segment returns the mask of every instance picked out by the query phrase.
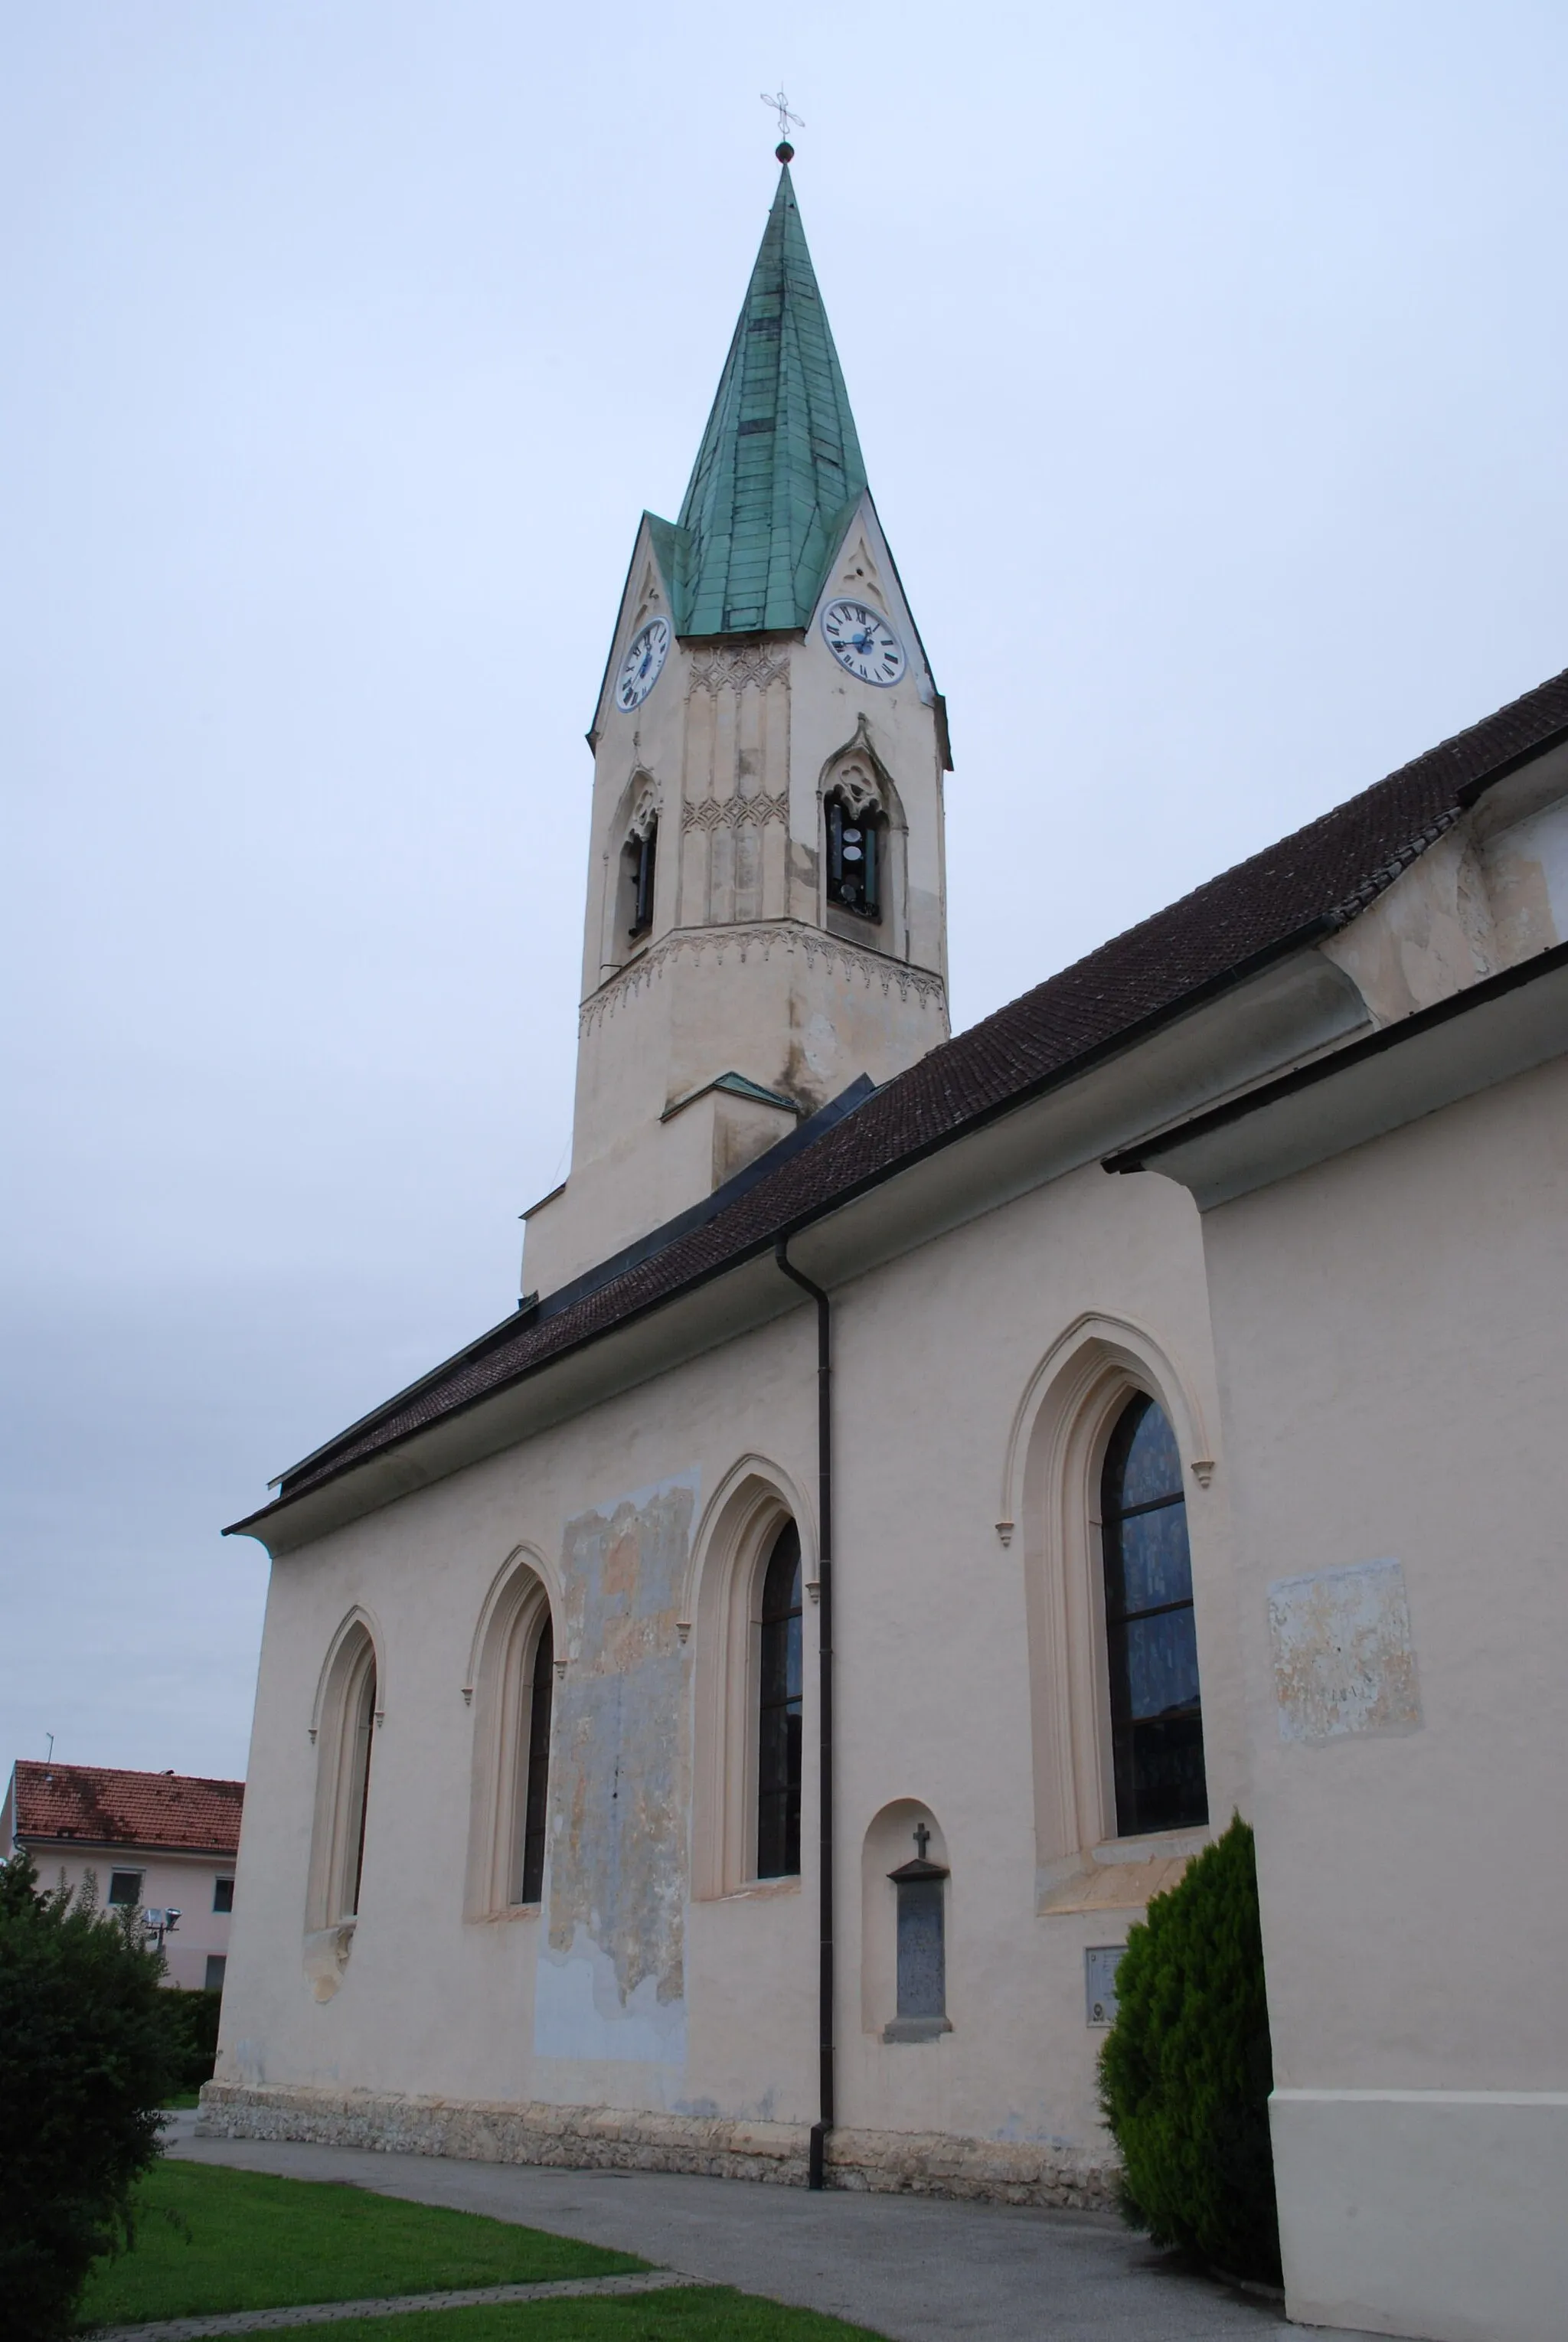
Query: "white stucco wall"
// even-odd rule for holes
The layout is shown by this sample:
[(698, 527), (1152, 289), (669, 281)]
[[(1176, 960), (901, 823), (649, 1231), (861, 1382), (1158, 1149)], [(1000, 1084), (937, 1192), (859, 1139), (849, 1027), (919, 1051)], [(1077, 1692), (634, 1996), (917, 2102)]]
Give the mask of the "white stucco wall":
[[(1205, 1225), (1244, 1652), (1276, 2087), (1273, 2114), (1290, 2311), (1301, 2319), (1469, 2342), (1544, 2342), (1562, 2334), (1568, 2293), (1568, 2030), (1562, 2002), (1563, 1771), (1560, 1677), (1568, 1622), (1568, 1454), (1561, 1426), (1568, 1297), (1568, 1066), (1560, 1060), (1208, 1215)], [(1274, 1596), (1308, 1623), (1305, 1642), (1271, 1641), (1268, 1589), (1315, 1576), (1319, 1640), (1311, 1646), (1312, 1591)], [(1324, 1578), (1373, 1562), (1399, 1564), (1407, 1638), (1392, 1571)]]
[[(806, 1307), (283, 1558), (273, 1568), (246, 1802), (245, 1912), (231, 1966), (219, 2076), (242, 2083), (614, 2107), (804, 2125), (816, 2115), (815, 1609), (807, 1602), (804, 1878), (705, 1900), (693, 1893), (691, 1766), (704, 1730), (703, 1589), (669, 1562), (669, 1536), (700, 1536), (717, 1494), (749, 1457), (796, 1495), (810, 1577), (816, 1546), (814, 1318)], [(1068, 1845), (1038, 1808), (1056, 1741), (1029, 1576), (1054, 1566), (1036, 1537), (997, 1534), (1009, 1446), (1028, 1448), (1040, 1365), (1085, 1320), (1119, 1323), (1182, 1378), (1178, 1423), (1216, 1418), (1196, 1209), (1170, 1182), (1108, 1180), (1094, 1164), (844, 1286), (835, 1295), (839, 2123), (865, 2129), (1049, 2143), (1104, 2157), (1083, 1985), (1084, 1946), (1123, 1941), (1133, 1908), (1064, 1908), (1062, 1879), (1088, 1866), (1103, 1816)], [(543, 1914), (464, 1918), (476, 1716), (463, 1699), (477, 1619), (498, 1571), (520, 1546), (535, 1553), (566, 1627), (552, 1783), (552, 1867)], [(355, 1605), (371, 1621), (382, 1664), (363, 1891), (349, 1960), (330, 1998), (315, 1998), (301, 1957), (317, 1754), (309, 1738), (312, 1701), (332, 1636)], [(885, 2008), (862, 1980), (887, 1973), (886, 1945), (862, 1945), (863, 1918), (891, 1927), (893, 1888), (862, 1890), (862, 1845), (875, 1817), (894, 1800), (917, 1800), (936, 1818), (948, 1865), (948, 2034), (931, 2043), (884, 2043)], [(1188, 1490), (1213, 1812), (1222, 1822), (1244, 1797), (1244, 1736), (1230, 1606), (1222, 1482)], [(643, 1768), (634, 1794), (613, 1814), (577, 1730), (633, 1733)], [(662, 1740), (633, 1715), (642, 1666), (678, 1712)], [(625, 1945), (639, 1928), (660, 1937), (662, 1967), (626, 1994)], [(581, 1887), (615, 1875), (602, 1909)], [(618, 1570), (626, 1590), (618, 1608), (602, 1597)]]

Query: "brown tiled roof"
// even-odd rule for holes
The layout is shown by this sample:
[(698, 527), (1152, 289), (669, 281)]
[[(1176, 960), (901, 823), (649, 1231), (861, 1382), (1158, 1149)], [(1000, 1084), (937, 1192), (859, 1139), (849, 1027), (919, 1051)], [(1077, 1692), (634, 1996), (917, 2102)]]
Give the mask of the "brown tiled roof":
[(1273, 958), (1350, 921), (1460, 816), (1481, 789), (1568, 734), (1568, 670), (1156, 914), (929, 1054), (714, 1216), (558, 1311), (522, 1312), (284, 1476), (279, 1505), (765, 1248), (899, 1169), (1121, 1047)]
[(22, 1843), (72, 1840), (92, 1846), (122, 1846), (147, 1851), (187, 1849), (232, 1856), (237, 1851), (245, 1782), (19, 1759), (15, 1769), (15, 1837)]

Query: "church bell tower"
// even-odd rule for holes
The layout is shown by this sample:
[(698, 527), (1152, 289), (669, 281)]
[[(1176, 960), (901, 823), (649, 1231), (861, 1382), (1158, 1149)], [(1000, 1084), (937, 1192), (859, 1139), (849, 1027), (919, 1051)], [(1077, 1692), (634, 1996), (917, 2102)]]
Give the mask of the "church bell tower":
[(643, 514), (591, 732), (594, 767), (572, 1161), (566, 1183), (527, 1214), (524, 1285), (546, 1295), (709, 1195), (864, 1075), (884, 1083), (948, 1035), (942, 776), (950, 768), (944, 713), (870, 495), (854, 425), (782, 146), (779, 185), (677, 523)]

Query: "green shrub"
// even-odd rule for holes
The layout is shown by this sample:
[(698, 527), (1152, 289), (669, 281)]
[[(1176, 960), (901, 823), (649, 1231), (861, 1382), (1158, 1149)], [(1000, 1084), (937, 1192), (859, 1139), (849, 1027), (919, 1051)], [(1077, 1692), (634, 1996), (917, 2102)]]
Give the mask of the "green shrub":
[(39, 1892), (32, 1860), (21, 1852), (0, 1867), (0, 2294), (7, 2336), (18, 2342), (55, 2342), (73, 2330), (75, 2307), (94, 2258), (115, 2249), (127, 2239), (131, 2188), (159, 2154), (158, 2111), (170, 2092), (176, 2059), (161, 1954), (145, 1947), (135, 1913), (100, 1914), (94, 1887)]
[(1267, 2102), (1272, 2087), (1272, 2066), (1253, 1831), (1237, 1817), (1219, 1840), (1193, 1860), (1178, 1887), (1150, 1903), (1145, 1923), (1132, 1927), (1117, 1977), (1118, 2014), (1100, 2054), (1101, 2104), (1124, 2162), (1123, 2209), (1129, 2221), (1162, 2244), (1187, 2247), (1223, 2272), (1278, 2284), (1280, 2261)]
[(220, 1990), (165, 1990), (166, 2013), (174, 2029), (177, 2064), (175, 2087), (181, 2091), (194, 2091), (212, 2077), (215, 2061), (222, 1995)]

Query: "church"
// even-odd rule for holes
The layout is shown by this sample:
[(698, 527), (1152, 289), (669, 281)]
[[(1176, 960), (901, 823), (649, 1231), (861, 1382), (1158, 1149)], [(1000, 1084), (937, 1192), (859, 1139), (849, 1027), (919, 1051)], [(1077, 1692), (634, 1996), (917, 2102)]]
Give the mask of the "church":
[(1271, 2109), (1290, 2315), (1391, 2334), (1546, 2342), (1568, 2297), (1568, 2027), (1563, 2019), (1568, 1160), (1568, 674), (1547, 682), (951, 1038), (943, 876), (946, 709), (878, 516), (783, 149), (777, 190), (678, 520), (641, 517), (592, 725), (593, 798), (571, 1171), (527, 1213), (522, 1298), (500, 1324), (287, 1471), (240, 1533), (272, 1556), (219, 2063), (201, 2123), (217, 2133), (1083, 2207), (1113, 2200), (1115, 2158), (1097, 2110), (1096, 2067), (1127, 1929), (1238, 1809), (1256, 1826), (1276, 2086)]

